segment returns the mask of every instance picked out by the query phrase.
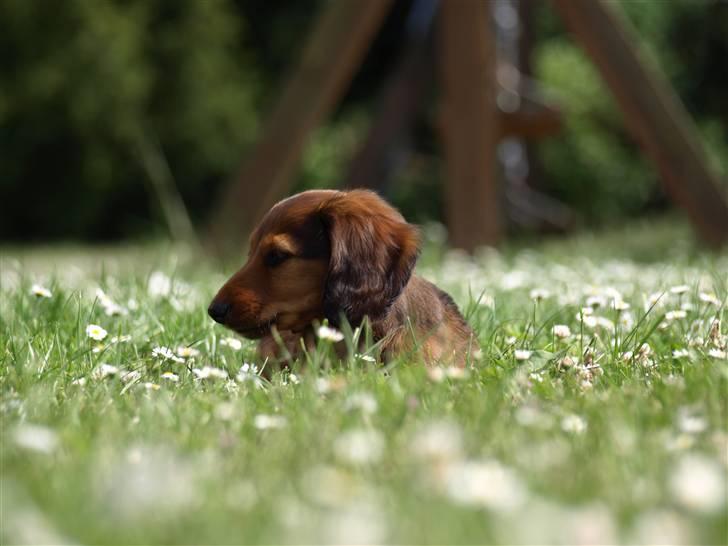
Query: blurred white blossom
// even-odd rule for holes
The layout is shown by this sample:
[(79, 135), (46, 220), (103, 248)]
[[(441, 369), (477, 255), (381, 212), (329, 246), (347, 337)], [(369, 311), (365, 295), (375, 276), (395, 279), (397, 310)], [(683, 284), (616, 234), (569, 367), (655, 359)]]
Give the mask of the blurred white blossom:
[(196, 378), (201, 380), (210, 379), (228, 379), (228, 374), (225, 370), (218, 368), (210, 366), (205, 366), (199, 369), (195, 367), (192, 371)]
[(16, 445), (24, 449), (50, 455), (57, 448), (58, 442), (58, 438), (55, 431), (45, 426), (32, 424), (23, 423), (15, 426), (12, 432), (13, 439)]
[(702, 513), (716, 513), (724, 508), (726, 501), (726, 471), (717, 462), (703, 455), (697, 454), (685, 454), (677, 461), (669, 477), (669, 485), (672, 495), (679, 504), (690, 510)]
[(242, 343), (239, 339), (231, 337), (227, 337), (222, 339), (221, 339), (219, 343), (220, 345), (229, 347), (234, 350), (240, 350), (242, 347)]
[(287, 425), (287, 421), (285, 417), (278, 415), (273, 415), (259, 414), (254, 417), (254, 424), (255, 428), (260, 430), (275, 429), (279, 429), (283, 428)]
[(33, 284), (31, 288), (31, 294), (39, 298), (51, 298), (52, 294), (50, 290), (38, 284)]
[(338, 342), (343, 340), (344, 338), (343, 334), (339, 331), (333, 328), (323, 325), (317, 329), (317, 335), (320, 339), (331, 342)]
[(587, 422), (583, 417), (573, 414), (566, 416), (562, 418), (561, 423), (561, 428), (566, 432), (576, 434), (583, 434), (587, 429)]
[(381, 458), (384, 448), (384, 438), (380, 432), (372, 429), (354, 429), (343, 432), (334, 442), (334, 452), (337, 458), (343, 462), (360, 465), (378, 462)]

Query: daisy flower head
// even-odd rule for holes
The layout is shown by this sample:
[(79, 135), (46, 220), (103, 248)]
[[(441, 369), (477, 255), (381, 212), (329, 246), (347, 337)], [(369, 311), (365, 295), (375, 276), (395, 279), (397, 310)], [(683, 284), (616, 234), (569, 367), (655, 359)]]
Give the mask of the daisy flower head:
[(192, 370), (196, 377), (201, 380), (208, 379), (227, 379), (228, 375), (226, 371), (222, 369), (214, 367), (208, 366), (204, 366), (203, 368), (199, 369), (196, 368)]
[(521, 361), (525, 361), (529, 359), (532, 355), (532, 351), (524, 349), (518, 349), (514, 350), (514, 356), (516, 360)]
[(99, 341), (105, 339), (108, 333), (105, 329), (98, 325), (93, 324), (89, 324), (86, 328), (86, 336), (94, 340)]
[(558, 338), (563, 339), (568, 338), (571, 334), (570, 328), (566, 325), (558, 324), (559, 325), (554, 325), (552, 330), (554, 335)]
[(576, 434), (582, 434), (586, 431), (587, 427), (587, 423), (583, 417), (573, 414), (564, 417), (561, 422), (561, 427), (564, 432)]
[(701, 302), (711, 304), (715, 306), (721, 306), (721, 301), (712, 293), (706, 293), (700, 292), (698, 297)]
[(687, 314), (686, 311), (681, 309), (682, 310), (674, 310), (668, 311), (665, 315), (665, 320), (672, 321), (686, 318)]
[(92, 373), (92, 377), (95, 379), (103, 379), (107, 377), (117, 375), (119, 371), (118, 367), (112, 365), (101, 363)]
[(529, 298), (537, 302), (541, 301), (550, 297), (551, 293), (547, 290), (542, 288), (535, 288), (529, 291)]
[(48, 289), (38, 284), (33, 284), (30, 293), (38, 298), (52, 298), (52, 292)]
[(262, 388), (263, 382), (260, 376), (260, 371), (255, 364), (251, 364), (246, 362), (241, 367), (237, 375), (236, 376), (236, 380), (241, 383), (248, 381), (254, 384), (257, 388)]
[(165, 360), (170, 360), (179, 363), (183, 363), (184, 359), (175, 355), (173, 351), (167, 347), (161, 346), (153, 348), (152, 352), (153, 356)]
[(242, 349), (242, 343), (239, 339), (231, 337), (227, 337), (220, 340), (219, 344), (223, 346), (227, 346), (236, 351)]
[(172, 290), (172, 281), (167, 275), (159, 271), (155, 271), (149, 277), (147, 286), (148, 294), (154, 298), (159, 298), (169, 296)]
[(344, 336), (341, 332), (333, 328), (323, 325), (318, 328), (317, 332), (317, 336), (322, 340), (331, 342), (335, 343), (343, 340)]
[(689, 291), (690, 287), (687, 285), (678, 285), (670, 288), (670, 292), (671, 294), (680, 295), (685, 293)]
[(360, 392), (353, 394), (346, 399), (344, 403), (344, 409), (350, 411), (360, 411), (361, 413), (370, 415), (376, 413), (378, 409), (378, 403), (372, 394), (365, 392)]
[(283, 428), (287, 425), (287, 421), (285, 417), (278, 415), (270, 415), (260, 414), (255, 416), (254, 421), (254, 425), (256, 429), (260, 430), (275, 429), (279, 429)]
[(200, 355), (200, 351), (192, 347), (181, 346), (176, 349), (177, 356), (185, 359), (190, 358), (194, 358)]
[(601, 295), (591, 295), (586, 300), (586, 306), (592, 308), (592, 309), (601, 307), (605, 307), (607, 302), (605, 297)]
[(169, 371), (165, 372), (160, 375), (160, 378), (173, 382), (178, 382), (179, 380), (179, 376)]

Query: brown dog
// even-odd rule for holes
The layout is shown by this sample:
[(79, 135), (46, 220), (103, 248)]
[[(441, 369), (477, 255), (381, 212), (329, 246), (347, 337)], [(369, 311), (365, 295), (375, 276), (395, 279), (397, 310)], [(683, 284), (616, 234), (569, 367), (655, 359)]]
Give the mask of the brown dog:
[(227, 281), (210, 304), (208, 313), (216, 321), (250, 339), (261, 339), (260, 350), (265, 357), (277, 354), (272, 335), (273, 327), (279, 332), (289, 350), (295, 352), (302, 337), (309, 347), (313, 339), (312, 323), (327, 319), (333, 326), (339, 326), (344, 318), (354, 327), (359, 326), (366, 316), (370, 320), (375, 341), (380, 341), (384, 360), (407, 351), (416, 351), (427, 364), (443, 363), (463, 366), (478, 348), (474, 335), (449, 295), (424, 279), (412, 274), (419, 251), (419, 237), (417, 229), (406, 222), (402, 215), (374, 193), (363, 190), (348, 191), (314, 190), (295, 195), (276, 204), (266, 215), (251, 235), (248, 262)]

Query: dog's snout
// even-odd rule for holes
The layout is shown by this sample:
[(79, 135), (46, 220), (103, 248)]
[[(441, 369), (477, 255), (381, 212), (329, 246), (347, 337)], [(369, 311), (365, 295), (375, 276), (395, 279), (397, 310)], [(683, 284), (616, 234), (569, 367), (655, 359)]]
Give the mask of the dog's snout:
[(219, 302), (213, 302), (208, 309), (208, 313), (210, 317), (218, 323), (223, 324), (226, 316), (231, 306), (229, 303)]

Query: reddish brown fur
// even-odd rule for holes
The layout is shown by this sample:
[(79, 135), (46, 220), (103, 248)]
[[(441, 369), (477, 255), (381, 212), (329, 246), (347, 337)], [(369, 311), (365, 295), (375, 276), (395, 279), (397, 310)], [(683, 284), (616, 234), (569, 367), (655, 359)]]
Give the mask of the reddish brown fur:
[[(269, 211), (251, 236), (248, 261), (219, 291), (210, 306), (210, 315), (247, 338), (260, 339), (259, 351), (265, 356), (282, 356), (286, 351), (295, 357), (303, 345), (310, 347), (314, 344), (311, 324), (326, 319), (337, 327), (344, 318), (353, 326), (358, 326), (366, 316), (370, 319), (375, 340), (380, 342), (384, 359), (409, 351), (417, 352), (427, 364), (440, 362), (463, 366), (471, 354), (478, 350), (474, 334), (448, 295), (424, 279), (412, 274), (419, 251), (419, 233), (398, 212), (374, 193), (364, 190), (348, 191), (315, 190), (298, 194), (280, 202)], [(281, 335), (282, 344), (273, 339), (272, 327)]]

